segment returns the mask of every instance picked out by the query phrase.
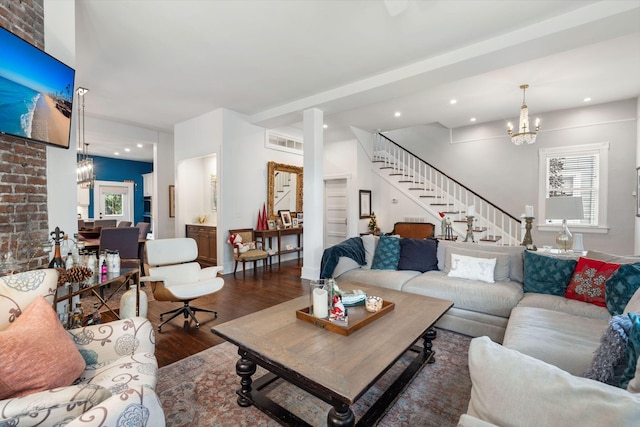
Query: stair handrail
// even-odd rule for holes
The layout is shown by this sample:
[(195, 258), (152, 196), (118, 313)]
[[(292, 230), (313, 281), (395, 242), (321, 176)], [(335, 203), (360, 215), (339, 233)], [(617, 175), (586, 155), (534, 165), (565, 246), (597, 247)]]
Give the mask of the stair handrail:
[(401, 146), (397, 143), (382, 133), (378, 133), (378, 135), (384, 138), (388, 141), (407, 153), (416, 158), (451, 181), (457, 184), (464, 189), (480, 199), (497, 210), (503, 213), (510, 218), (519, 223), (523, 223), (521, 219), (515, 217), (505, 210), (499, 207), (485, 198), (450, 176), (443, 172), (409, 150)]

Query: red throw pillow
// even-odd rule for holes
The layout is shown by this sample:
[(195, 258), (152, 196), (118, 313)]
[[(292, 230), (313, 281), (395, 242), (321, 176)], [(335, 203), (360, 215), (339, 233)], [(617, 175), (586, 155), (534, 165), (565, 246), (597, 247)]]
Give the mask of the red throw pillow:
[(41, 295), (26, 308), (24, 312), (5, 330), (0, 332), (0, 399), (24, 396), (36, 392), (71, 385), (85, 369), (85, 361), (69, 336), (62, 326), (54, 309)]
[(572, 277), (566, 290), (565, 297), (567, 298), (594, 304), (600, 306), (606, 307), (605, 292), (605, 283), (621, 265), (592, 259), (580, 257), (576, 266)]

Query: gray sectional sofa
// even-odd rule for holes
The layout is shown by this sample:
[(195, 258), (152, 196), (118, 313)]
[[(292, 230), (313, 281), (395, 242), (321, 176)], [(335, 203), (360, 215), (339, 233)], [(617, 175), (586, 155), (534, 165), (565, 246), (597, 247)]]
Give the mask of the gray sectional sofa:
[[(361, 266), (348, 257), (341, 257), (333, 275), (338, 284), (346, 282), (359, 282), (391, 289), (450, 300), (454, 302), (454, 306), (440, 319), (436, 326), (475, 337), (485, 335), (498, 342), (502, 342), (511, 311), (523, 297), (523, 247), (500, 246), (446, 241), (439, 241), (436, 253), (438, 269), (424, 272), (409, 270), (383, 270), (371, 269), (373, 255), (375, 251), (377, 236), (368, 235), (362, 237), (367, 264)], [(476, 280), (448, 277), (450, 267), (447, 259), (453, 253), (474, 257), (498, 257), (502, 262), (497, 267), (503, 269), (502, 280), (490, 284)]]
[[(435, 326), (475, 337), (469, 349), (470, 372), (473, 385), (468, 412), (460, 417), (459, 427), (513, 426), (565, 426), (570, 425), (593, 426), (640, 426), (640, 361), (626, 389), (582, 377), (601, 347), (603, 334), (610, 326), (612, 315), (606, 307), (566, 298), (561, 294), (538, 292), (525, 292), (525, 275), (524, 248), (444, 241), (439, 241), (436, 252), (438, 269), (424, 272), (409, 270), (379, 270), (371, 268), (377, 241), (375, 236), (362, 236), (366, 264), (361, 265), (346, 257), (341, 257), (333, 273), (338, 283), (359, 282), (453, 301), (454, 305)], [(481, 258), (495, 257), (494, 283), (449, 276), (453, 254)], [(584, 257), (621, 264), (639, 263), (640, 257), (622, 257), (590, 250)], [(624, 306), (624, 313), (640, 313), (640, 289)], [(581, 254), (552, 255), (553, 260), (578, 259)]]

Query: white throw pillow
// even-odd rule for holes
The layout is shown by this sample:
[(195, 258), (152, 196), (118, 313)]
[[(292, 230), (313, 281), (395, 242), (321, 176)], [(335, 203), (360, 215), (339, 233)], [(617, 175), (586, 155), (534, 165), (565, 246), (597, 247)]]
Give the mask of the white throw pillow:
[(569, 426), (592, 427), (612, 426), (621, 427), (637, 427), (640, 419), (640, 395), (592, 380), (574, 376), (556, 367), (534, 358), (492, 342), (487, 336), (472, 339), (469, 351), (469, 367), (472, 384), (471, 397), (467, 413), (488, 422), (501, 426), (538, 427), (564, 427)]
[(489, 283), (495, 283), (494, 278), (494, 271), (496, 263), (496, 258), (477, 258), (456, 254), (451, 254), (451, 268), (448, 274), (449, 277), (452, 277), (483, 281)]

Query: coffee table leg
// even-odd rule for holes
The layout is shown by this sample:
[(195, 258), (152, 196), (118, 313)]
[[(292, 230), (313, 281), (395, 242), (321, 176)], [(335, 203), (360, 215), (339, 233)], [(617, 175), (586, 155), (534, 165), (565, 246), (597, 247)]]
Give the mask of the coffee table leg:
[(248, 407), (252, 405), (252, 401), (246, 397), (252, 390), (251, 386), (252, 382), (251, 376), (256, 373), (256, 364), (245, 356), (248, 354), (240, 348), (238, 351), (240, 358), (236, 364), (236, 372), (241, 378), (241, 389), (238, 394), (237, 402), (240, 407)]
[(427, 363), (435, 363), (435, 351), (433, 351), (433, 347), (432, 340), (435, 340), (437, 336), (437, 332), (434, 328), (430, 328), (427, 332), (423, 337), (424, 343), (424, 351), (425, 359), (429, 359)]
[(355, 424), (355, 416), (349, 406), (345, 404), (340, 404), (339, 406), (335, 406), (331, 408), (328, 414), (327, 419), (327, 427), (353, 427)]

